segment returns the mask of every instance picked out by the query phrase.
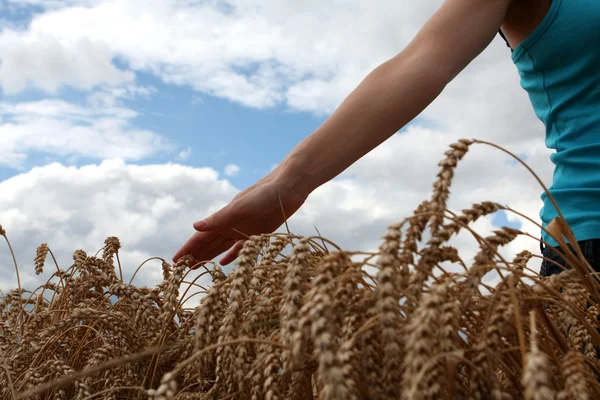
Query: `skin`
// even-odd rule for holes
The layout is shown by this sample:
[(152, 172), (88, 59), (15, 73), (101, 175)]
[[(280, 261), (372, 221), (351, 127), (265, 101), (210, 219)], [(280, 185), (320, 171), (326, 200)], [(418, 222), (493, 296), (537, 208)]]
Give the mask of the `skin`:
[(505, 20), (502, 26), (502, 30), (513, 50), (530, 35), (541, 22), (547, 13), (553, 0), (513, 0), (508, 9)]
[(227, 265), (237, 257), (245, 237), (256, 234), (274, 232), (292, 215), (302, 206), (312, 191), (332, 179), (371, 150), (382, 143), (420, 114), (466, 66), (488, 46), (501, 28), (513, 49), (537, 27), (548, 11), (552, 0), (446, 0), (434, 15), (428, 20), (408, 46), (397, 55), (373, 70), (322, 125), (293, 149), (278, 167), (255, 184), (236, 195), (228, 205), (205, 219), (194, 223), (195, 232), (173, 257), (174, 261), (189, 253), (198, 261), (208, 261), (227, 251), (220, 264)]

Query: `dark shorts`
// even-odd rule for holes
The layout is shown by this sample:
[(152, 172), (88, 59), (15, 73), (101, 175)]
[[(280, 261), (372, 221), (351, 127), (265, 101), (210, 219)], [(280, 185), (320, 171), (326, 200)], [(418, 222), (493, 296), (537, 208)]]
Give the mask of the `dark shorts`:
[[(594, 269), (596, 271), (600, 272), (600, 239), (592, 239), (578, 242), (579, 247), (587, 260)], [(546, 258), (554, 261), (560, 265), (568, 269), (569, 267), (561, 255), (562, 253), (562, 249), (556, 247), (557, 253), (551, 247), (542, 247), (542, 255)], [(557, 274), (565, 270), (553, 263), (543, 259), (541, 266), (540, 273), (543, 276), (549, 276)], [(573, 251), (572, 245), (568, 245), (571, 251)]]
[[(586, 259), (596, 272), (600, 272), (600, 239), (594, 239), (577, 242), (583, 254)], [(558, 253), (554, 252), (550, 247), (542, 247), (542, 253), (545, 258), (552, 260), (564, 267), (568, 269), (570, 268), (559, 253), (563, 252), (560, 248), (556, 248)], [(543, 276), (549, 276), (557, 274), (564, 271), (564, 270), (557, 265), (544, 259), (541, 266), (540, 274)], [(596, 346), (595, 345), (596, 355), (600, 355), (600, 347)], [(596, 380), (600, 382), (600, 375), (596, 374)], [(585, 354), (583, 347), (580, 351)], [(573, 247), (569, 245), (571, 251), (573, 251)], [(588, 301), (588, 307), (591, 305)], [(600, 328), (597, 329), (600, 333)]]

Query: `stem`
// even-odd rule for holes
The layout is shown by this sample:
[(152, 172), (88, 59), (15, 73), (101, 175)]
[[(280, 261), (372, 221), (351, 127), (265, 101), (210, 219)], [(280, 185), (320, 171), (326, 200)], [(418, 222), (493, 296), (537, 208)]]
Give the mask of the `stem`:
[(120, 278), (121, 282), (123, 282), (123, 275), (122, 268), (118, 252), (117, 251), (116, 256), (119, 270)]
[[(10, 242), (5, 233), (4, 237), (8, 245), (15, 267), (19, 296), (22, 296), (22, 289), (19, 271), (17, 260)], [(22, 321), (24, 308), (21, 305), (17, 322), (19, 326), (19, 333), (22, 338), (23, 332), (23, 326)]]
[(20, 277), (19, 270), (16, 258), (13, 249), (7, 236), (3, 235), (7, 243), (14, 262), (17, 280), (18, 289), (20, 294), (22, 289)]
[(166, 261), (162, 258), (158, 257), (152, 257), (142, 262), (134, 272), (129, 282), (129, 285), (132, 285), (132, 283), (140, 269), (147, 263), (150, 261), (155, 260), (161, 260), (159, 261), (164, 262)]

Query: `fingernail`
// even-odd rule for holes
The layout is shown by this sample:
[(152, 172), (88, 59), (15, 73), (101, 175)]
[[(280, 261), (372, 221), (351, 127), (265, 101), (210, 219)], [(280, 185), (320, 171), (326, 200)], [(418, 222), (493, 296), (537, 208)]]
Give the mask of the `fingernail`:
[(207, 225), (208, 224), (204, 221), (198, 221), (193, 224), (193, 226), (196, 230), (200, 230), (205, 228)]

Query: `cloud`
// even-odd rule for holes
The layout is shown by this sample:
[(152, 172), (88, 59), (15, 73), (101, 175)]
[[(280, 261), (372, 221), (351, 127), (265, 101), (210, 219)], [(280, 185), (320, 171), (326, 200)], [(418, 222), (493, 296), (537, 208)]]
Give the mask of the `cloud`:
[[(119, 236), (123, 245), (122, 261), (127, 274), (131, 274), (141, 261), (151, 256), (170, 257), (192, 232), (191, 223), (216, 211), (234, 197), (238, 190), (228, 182), (219, 178), (218, 172), (209, 168), (194, 168), (173, 164), (134, 166), (118, 160), (76, 168), (56, 163), (37, 168), (0, 183), (0, 222), (7, 230), (22, 265), (24, 286), (40, 282), (32, 273), (31, 261), (38, 243), (48, 242), (62, 265), (69, 265), (73, 250), (81, 248), (91, 253), (98, 250), (107, 236)], [(304, 205), (288, 222), (292, 232), (304, 235), (316, 235), (315, 227), (326, 237), (348, 250), (376, 251), (386, 227), (409, 216), (419, 203), (430, 196), (431, 186), (437, 172), (436, 160), (441, 159), (452, 137), (451, 133), (415, 127), (403, 134), (395, 135), (386, 145), (375, 150), (339, 177), (316, 190)], [(474, 203), (490, 200), (506, 204), (535, 218), (541, 204), (539, 197), (540, 189), (535, 181), (521, 166), (511, 162), (502, 152), (480, 145), (474, 145), (457, 169), (449, 207), (456, 211), (469, 207)], [(467, 263), (479, 249), (476, 240), (467, 233), (453, 240)], [(502, 251), (509, 260), (518, 252), (525, 249), (537, 253), (538, 245), (533, 239), (522, 237)], [(3, 291), (15, 281), (10, 258), (6, 251), (0, 251), (0, 273), (4, 276)], [(145, 283), (156, 283), (160, 278), (160, 267), (152, 264), (140, 278)], [(491, 216), (480, 220), (475, 226), (479, 235), (488, 236), (493, 228)], [(523, 229), (536, 237), (540, 230), (532, 223), (524, 222)], [(543, 157), (533, 149), (529, 154), (535, 168)], [(396, 156), (405, 148), (414, 148), (414, 152), (404, 157)], [(544, 180), (548, 179), (548, 171), (542, 171)], [(537, 259), (530, 264), (537, 270)], [(492, 273), (490, 280), (497, 279)]]
[(55, 159), (71, 157), (96, 159), (119, 158), (127, 160), (139, 160), (173, 148), (170, 142), (158, 134), (132, 126), (131, 120), (137, 116), (136, 112), (127, 108), (116, 106), (102, 107), (98, 105), (87, 107), (59, 100), (43, 100), (34, 102), (12, 103), (0, 103), (0, 165), (16, 168), (22, 168), (32, 152), (49, 156)]
[(56, 93), (64, 84), (82, 90), (89, 90), (101, 85), (116, 86), (133, 81), (135, 77), (134, 73), (118, 69), (112, 62), (113, 58), (113, 53), (106, 43), (92, 41), (86, 38), (80, 38), (69, 44), (62, 43), (50, 35), (21, 34), (14, 31), (6, 30), (0, 34), (0, 86), (6, 94), (16, 94), (30, 87), (37, 88), (50, 93)]
[[(330, 113), (370, 70), (399, 52), (412, 38), (421, 26), (441, 4), (442, 0), (429, 0), (407, 4), (386, 0), (363, 2), (356, 0), (311, 2), (283, 2), (270, 0), (244, 0), (226, 3), (219, 1), (208, 2), (167, 0), (99, 0), (95, 1), (73, 1), (58, 9), (50, 9), (34, 16), (26, 30), (20, 31), (5, 30), (0, 36), (0, 42), (5, 44), (4, 57), (9, 65), (22, 65), (31, 79), (46, 87), (56, 87), (60, 82), (84, 88), (98, 83), (117, 84), (130, 80), (129, 71), (150, 73), (169, 83), (188, 86), (201, 93), (220, 97), (249, 107), (262, 108), (285, 105), (293, 109), (323, 114)], [(475, 90), (489, 95), (491, 87), (503, 91), (505, 76), (517, 72), (506, 68), (511, 58), (499, 38), (492, 47), (484, 68), (489, 69), (504, 60), (502, 74), (491, 80), (481, 79), (483, 85)], [(56, 58), (63, 54), (75, 57), (75, 62), (67, 64), (55, 62), (52, 69), (37, 62), (36, 54), (43, 50), (32, 47), (41, 42), (56, 46)], [(5, 79), (3, 84), (15, 91), (23, 85), (21, 76), (14, 80)], [(114, 58), (126, 65), (124, 71), (114, 66)]]
[[(202, 95), (212, 95), (254, 108), (282, 106), (321, 115), (329, 115), (371, 70), (403, 49), (422, 25), (441, 4), (442, 0), (429, 0), (407, 4), (386, 0), (363, 2), (357, 0), (283, 3), (271, 0), (244, 0), (227, 3), (167, 0), (141, 1), (99, 0), (73, 3), (35, 15), (24, 31), (4, 30), (0, 35), (0, 43), (9, 42), (22, 49), (39, 40), (53, 40), (74, 51), (79, 42), (108, 49), (104, 59), (118, 59), (126, 70), (151, 74), (170, 84), (189, 86)], [(501, 38), (497, 38), (471, 65), (467, 67), (419, 117), (439, 128), (465, 137), (489, 140), (504, 145), (521, 143), (523, 138), (543, 140), (544, 128), (534, 113), (526, 93), (520, 86), (519, 75)], [(131, 82), (112, 78), (121, 75), (105, 70), (89, 81), (99, 81), (102, 76), (119, 86), (132, 86)], [(92, 73), (97, 66), (82, 63), (83, 72), (64, 74), (74, 76)], [(83, 46), (77, 52), (83, 60), (90, 58)], [(8, 52), (7, 56), (16, 65), (20, 62)], [(37, 59), (32, 48), (31, 59)]]
[(229, 164), (225, 167), (224, 171), (225, 175), (230, 177), (237, 176), (241, 170), (239, 166), (234, 164)]
[[(382, 146), (374, 150), (352, 166), (337, 179), (323, 186), (311, 195), (311, 200), (300, 212), (326, 236), (344, 241), (352, 237), (361, 238), (362, 245), (374, 247), (386, 226), (410, 215), (422, 200), (429, 198), (438, 169), (437, 162), (445, 157), (444, 152), (449, 148), (449, 144), (459, 139), (460, 134), (411, 126), (405, 133), (395, 135)], [(512, 207), (536, 220), (541, 206), (541, 187), (523, 166), (515, 164), (506, 154), (487, 146), (475, 144), (457, 167), (449, 203), (449, 208), (458, 211), (484, 201), (493, 201)], [(541, 143), (534, 147), (535, 140), (528, 143), (531, 147), (528, 152), (530, 164), (546, 184), (551, 180), (552, 169), (547, 167), (546, 158), (548, 153)], [(534, 224), (509, 215), (512, 221), (523, 221), (523, 229), (539, 237), (539, 229)], [(531, 243), (524, 248), (535, 249), (536, 243)], [(347, 240), (346, 245), (352, 246), (357, 244)], [(489, 218), (489, 228), (493, 219)]]
[(177, 156), (177, 160), (181, 161), (185, 161), (190, 158), (191, 154), (192, 156), (192, 151), (191, 147), (187, 147), (186, 149), (181, 151)]
[(87, 103), (92, 107), (114, 108), (123, 105), (124, 100), (144, 99), (149, 100), (157, 91), (156, 87), (149, 86), (145, 86), (130, 84), (119, 87), (110, 87), (104, 86), (87, 96)]
[[(23, 7), (32, 6), (48, 8), (60, 8), (68, 5), (79, 4), (85, 3), (83, 1), (71, 0), (7, 0), (8, 4), (14, 7)], [(86, 2), (90, 4), (92, 0)]]
[[(41, 40), (53, 40), (83, 60), (93, 59), (88, 50), (97, 45), (106, 50), (103, 60), (120, 60), (121, 69), (113, 71), (109, 68), (96, 73), (94, 69), (109, 65), (104, 61), (93, 65), (72, 63), (72, 68), (84, 68), (82, 72), (61, 72), (66, 78), (61, 82), (68, 85), (72, 77), (94, 74), (88, 82), (112, 82), (120, 88), (134, 85), (129, 80), (116, 78), (132, 71), (150, 74), (167, 83), (191, 87), (201, 95), (212, 95), (258, 109), (279, 106), (321, 115), (329, 115), (371, 70), (400, 51), (441, 4), (442, 0), (429, 0), (407, 4), (386, 0), (363, 2), (357, 0), (312, 2), (283, 2), (270, 0), (244, 0), (228, 3), (166, 0), (141, 1), (99, 0), (67, 3), (59, 9), (50, 9), (35, 15), (24, 31), (3, 30), (0, 34), (0, 43), (8, 42), (31, 53), (27, 60), (36, 58), (36, 50), (27, 46)], [(497, 38), (471, 65), (467, 67), (419, 117), (419, 124), (427, 122), (437, 128), (463, 137), (489, 140), (502, 145), (520, 145), (514, 149), (522, 154), (524, 147), (543, 140), (545, 129), (534, 113), (526, 93), (520, 86), (519, 75), (501, 38)], [(14, 65), (21, 63), (9, 52), (4, 55)], [(40, 72), (40, 81), (47, 75)], [(88, 43), (78, 49), (78, 43)], [(62, 71), (61, 63), (55, 67)]]
[[(77, 249), (82, 249), (93, 255), (102, 246), (105, 238), (112, 235), (120, 237), (123, 247), (121, 260), (129, 277), (143, 260), (152, 256), (160, 256), (170, 259), (177, 246), (187, 239), (193, 230), (191, 224), (195, 219), (217, 210), (237, 193), (236, 189), (225, 180), (219, 180), (217, 172), (209, 168), (191, 168), (179, 165), (160, 165), (138, 166), (128, 165), (120, 160), (109, 160), (97, 165), (89, 165), (79, 168), (69, 167), (56, 163), (34, 169), (0, 183), (0, 223), (6, 229), (20, 263), (23, 285), (29, 287), (41, 280), (33, 274), (32, 260), (38, 244), (47, 242), (56, 255), (60, 265), (64, 268), (72, 264), (72, 254)], [(0, 273), (3, 278), (0, 285), (3, 290), (15, 284), (14, 268), (6, 246), (0, 249)], [(156, 283), (161, 276), (160, 264), (153, 263), (138, 278), (142, 284)], [(203, 195), (198, 197), (200, 187)]]

